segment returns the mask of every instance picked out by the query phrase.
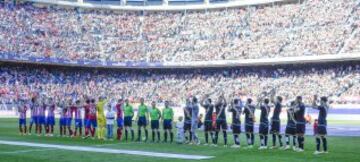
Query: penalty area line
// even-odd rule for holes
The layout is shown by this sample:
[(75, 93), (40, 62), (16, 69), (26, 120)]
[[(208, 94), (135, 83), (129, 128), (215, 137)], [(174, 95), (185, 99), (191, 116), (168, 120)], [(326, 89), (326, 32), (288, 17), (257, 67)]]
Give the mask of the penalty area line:
[(130, 150), (120, 149), (100, 148), (96, 147), (80, 146), (60, 145), (54, 144), (48, 144), (34, 143), (28, 142), (8, 141), (0, 140), (0, 144), (6, 145), (21, 146), (37, 147), (44, 148), (48, 148), (66, 150), (76, 151), (89, 152), (107, 153), (110, 154), (124, 154), (133, 155), (148, 156), (152, 157), (169, 158), (183, 159), (190, 160), (197, 160), (210, 159), (215, 157), (213, 156), (191, 155), (186, 154), (166, 153), (155, 152), (143, 151)]

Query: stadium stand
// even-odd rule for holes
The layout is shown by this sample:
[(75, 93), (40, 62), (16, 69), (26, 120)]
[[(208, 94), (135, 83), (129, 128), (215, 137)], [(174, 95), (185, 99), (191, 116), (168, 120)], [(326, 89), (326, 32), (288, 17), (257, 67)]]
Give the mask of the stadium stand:
[[(231, 60), (258, 59), (274, 59), (283, 60), (283, 58), (292, 57), (336, 55), (360, 55), (360, 28), (360, 0), (310, 0), (299, 3), (286, 3), (206, 10), (152, 11), (125, 11), (71, 7), (23, 2), (15, 5), (11, 3), (0, 3), (0, 54), (11, 53), (20, 58), (27, 57), (65, 59), (76, 61), (80, 59), (123, 62), (129, 61), (138, 62), (178, 62), (201, 61), (205, 62)], [(211, 90), (214, 97), (223, 91), (228, 95), (236, 92), (246, 96), (254, 97), (273, 88), (278, 89), (278, 94), (292, 100), (297, 95), (304, 95), (307, 103), (313, 94), (332, 96), (333, 102), (347, 102), (351, 96), (351, 102), (359, 102), (360, 66), (356, 63), (307, 65), (292, 68), (279, 66), (253, 69), (249, 67), (239, 68), (203, 69), (153, 70), (142, 71), (130, 70), (110, 70), (46, 68), (33, 65), (29, 68), (20, 64), (15, 66), (3, 64), (0, 69), (0, 91), (2, 103), (9, 103), (20, 98), (29, 98), (35, 94), (52, 96), (58, 99), (65, 99), (75, 97), (83, 98), (87, 95), (114, 95), (117, 99), (122, 96), (145, 97), (149, 100), (171, 100), (174, 105), (183, 99), (185, 95), (203, 95)]]
[(28, 2), (15, 5), (0, 5), (0, 52), (8, 52), (15, 53), (20, 56), (33, 56), (49, 58), (63, 58), (73, 60), (82, 59), (116, 61), (177, 62), (196, 61), (225, 60), (268, 58), (274, 58), (298, 56), (307, 56), (350, 53), (359, 51), (359, 0), (321, 0), (313, 1), (309, 0), (301, 3), (291, 3), (207, 10), (183, 11), (122, 11), (85, 9), (76, 7), (65, 8), (54, 5), (35, 5)]
[(359, 102), (360, 93), (359, 89), (360, 75), (360, 66), (355, 63), (347, 63), (345, 64), (328, 64), (312, 66), (306, 65), (294, 67), (290, 66), (258, 68), (251, 67), (247, 68), (211, 69), (144, 70), (127, 70), (62, 68), (22, 65), (2, 65), (0, 69), (0, 90), (1, 98), (3, 103), (11, 103), (19, 98), (28, 99), (35, 95), (44, 95), (54, 97), (57, 101), (75, 98), (79, 99), (88, 97), (111, 96), (115, 98), (132, 97), (131, 100), (138, 101), (139, 97), (144, 97), (148, 100), (155, 100), (160, 102), (164, 100), (170, 100), (174, 104), (181, 104), (184, 98), (189, 95), (197, 95), (201, 96), (209, 93), (214, 98), (223, 92), (228, 96), (235, 94), (245, 97), (252, 97), (256, 98), (259, 94), (267, 93), (274, 88), (277, 90), (277, 94), (283, 96), (287, 100), (293, 99), (298, 95), (303, 95), (306, 102), (310, 102), (314, 94), (330, 96), (333, 102), (346, 102), (350, 96), (351, 102)]

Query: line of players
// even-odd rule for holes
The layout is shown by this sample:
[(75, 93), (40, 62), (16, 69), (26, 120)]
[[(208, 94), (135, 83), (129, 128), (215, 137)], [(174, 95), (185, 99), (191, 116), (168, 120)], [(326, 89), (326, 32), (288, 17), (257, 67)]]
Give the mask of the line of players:
[[(223, 133), (224, 146), (227, 146), (227, 129), (226, 110), (232, 114), (232, 120), (231, 124), (234, 140), (233, 148), (240, 148), (240, 143), (241, 123), (240, 118), (241, 114), (245, 114), (245, 120), (244, 125), (248, 148), (253, 148), (255, 141), (254, 133), (255, 111), (257, 109), (261, 110), (260, 117), (259, 131), (260, 143), (260, 150), (267, 149), (268, 141), (268, 134), (272, 134), (272, 145), (271, 149), (276, 148), (277, 140), (281, 149), (290, 149), (291, 137), (294, 151), (300, 152), (304, 151), (305, 117), (305, 105), (302, 101), (302, 97), (299, 96), (288, 105), (283, 105), (281, 96), (266, 98), (258, 98), (257, 105), (254, 105), (251, 98), (247, 99), (245, 105), (237, 98), (233, 98), (229, 105), (223, 95), (219, 97), (214, 105), (207, 94), (199, 103), (196, 97), (188, 98), (184, 110), (184, 117), (183, 134), (189, 133), (186, 139), (189, 144), (200, 144), (196, 131), (200, 104), (205, 110), (204, 129), (205, 141), (205, 145), (209, 145), (209, 134), (212, 146), (217, 146), (219, 133)], [(76, 101), (74, 105), (71, 101), (67, 105), (63, 102), (57, 105), (62, 108), (59, 121), (60, 125), (60, 136), (82, 136), (83, 122), (85, 125), (85, 134), (83, 138), (95, 137), (96, 128), (98, 131), (97, 137), (100, 139), (105, 139), (104, 134), (106, 125), (113, 123), (115, 119), (112, 110), (111, 105), (108, 105), (108, 113), (104, 115), (104, 107), (107, 102), (105, 98), (100, 97), (97, 102), (93, 99), (87, 100), (83, 106), (80, 101)], [(172, 143), (174, 136), (172, 130), (172, 123), (174, 119), (174, 113), (168, 102), (166, 102), (162, 113), (157, 107), (155, 102), (151, 103), (150, 110), (142, 98), (139, 105), (136, 119), (138, 127), (138, 136), (137, 141), (141, 141), (141, 129), (143, 129), (145, 134), (145, 141), (149, 140), (147, 127), (149, 119), (152, 132), (152, 141), (160, 142), (160, 132), (159, 130), (160, 120), (163, 120), (164, 138), (164, 142), (168, 141), (169, 136)], [(33, 98), (29, 105), (20, 99), (19, 104), (19, 129), (21, 134), (26, 134), (26, 110), (31, 109), (31, 121), (29, 127), (29, 134), (35, 123), (35, 130), (38, 135), (42, 135), (42, 128), (45, 128), (46, 136), (53, 136), (55, 121), (55, 103), (52, 99), (39, 101), (38, 98)], [(134, 109), (127, 98), (126, 100), (119, 99), (115, 107), (117, 128), (117, 139), (121, 141), (122, 137), (123, 127), (125, 130), (125, 140), (128, 140), (129, 133), (133, 142), (134, 140), (134, 131), (132, 127), (132, 122), (134, 115)], [(319, 105), (317, 96), (315, 94), (311, 107), (319, 110), (319, 115), (318, 120), (319, 124), (316, 137), (316, 150), (314, 154), (327, 153), (327, 149), (326, 128), (327, 124), (326, 119), (328, 108), (327, 97), (321, 97)], [(285, 146), (283, 146), (282, 137), (280, 130), (280, 115), (283, 107), (287, 107), (287, 121), (285, 133)], [(75, 115), (75, 130), (70, 129), (74, 113)], [(214, 110), (216, 114), (216, 128), (213, 127), (213, 114)], [(272, 106), (274, 107), (273, 115), (269, 122), (269, 113)], [(81, 118), (81, 109), (84, 108), (84, 119)], [(320, 144), (323, 143), (323, 152), (320, 151)], [(45, 118), (45, 110), (47, 110), (47, 114)]]
[[(311, 107), (319, 110), (318, 122), (319, 124), (316, 131), (316, 150), (313, 154), (327, 153), (327, 141), (326, 137), (327, 133), (327, 112), (329, 108), (327, 97), (321, 97), (318, 104), (318, 98), (315, 94), (312, 105), (305, 105), (302, 100), (302, 96), (297, 96), (295, 100), (288, 105), (283, 105), (283, 98), (280, 96), (275, 97), (273, 94), (270, 99), (266, 98), (259, 98), (256, 105), (253, 104), (253, 100), (248, 98), (244, 106), (240, 99), (233, 99), (228, 107), (224, 96), (220, 96), (215, 104), (212, 104), (212, 100), (207, 96), (200, 102), (201, 106), (205, 108), (206, 113), (204, 123), (204, 127), (205, 145), (209, 144), (209, 133), (211, 137), (213, 146), (217, 146), (219, 132), (222, 130), (225, 147), (227, 144), (227, 133), (226, 110), (232, 114), (232, 118), (231, 127), (235, 144), (231, 147), (236, 148), (240, 148), (240, 140), (239, 136), (241, 132), (241, 126), (240, 115), (245, 114), (245, 121), (244, 125), (248, 148), (253, 148), (255, 138), (254, 137), (255, 110), (258, 109), (261, 111), (259, 129), (260, 145), (259, 150), (268, 149), (268, 134), (272, 134), (272, 146), (270, 149), (276, 148), (277, 140), (278, 140), (280, 148), (287, 150), (291, 148), (290, 144), (290, 140), (292, 136), (292, 142), (293, 150), (299, 152), (304, 152), (304, 140), (306, 122), (305, 117), (305, 111), (306, 107)], [(191, 129), (192, 125), (191, 112), (192, 110), (190, 102), (184, 109), (185, 123), (184, 130), (189, 133), (190, 141), (192, 141), (191, 137), (193, 137)], [(280, 132), (281, 123), (280, 122), (280, 115), (283, 107), (287, 107), (287, 122), (285, 132), (285, 146), (283, 146), (282, 136)], [(216, 128), (213, 130), (212, 121), (212, 114), (215, 108), (216, 115)], [(269, 113), (272, 106), (274, 107), (273, 116), (269, 119)], [(323, 143), (323, 151), (320, 151), (320, 144)]]
[[(54, 136), (55, 114), (56, 106), (60, 107), (59, 129), (60, 135), (58, 136), (82, 136), (83, 122), (85, 125), (85, 134), (83, 138), (95, 137), (96, 131), (98, 139), (106, 139), (104, 135), (105, 127), (114, 123), (115, 117), (114, 113), (116, 112), (117, 134), (117, 139), (122, 140), (123, 129), (125, 129), (125, 140), (127, 141), (130, 132), (132, 142), (134, 139), (134, 131), (132, 128), (132, 123), (134, 116), (134, 109), (127, 98), (126, 100), (119, 99), (115, 106), (115, 112), (113, 110), (111, 104), (107, 104), (108, 110), (105, 116), (104, 112), (104, 108), (107, 101), (104, 97), (100, 97), (97, 102), (93, 99), (86, 100), (84, 105), (78, 100), (74, 103), (70, 100), (67, 104), (63, 102), (56, 105), (51, 97), (47, 100), (43, 99), (39, 102), (39, 98), (34, 97), (29, 104), (22, 100), (20, 100), (18, 105), (19, 119), (19, 130), (21, 135), (27, 134), (31, 135), (33, 125), (35, 125), (35, 131), (38, 136), (43, 135), (43, 127), (45, 130), (45, 136)], [(155, 135), (160, 142), (160, 133), (159, 129), (161, 120), (163, 121), (164, 135), (166, 143), (169, 136), (171, 143), (174, 137), (172, 130), (172, 124), (174, 116), (173, 109), (169, 106), (169, 102), (166, 101), (162, 112), (156, 106), (156, 102), (152, 102), (151, 110), (145, 105), (143, 97), (137, 111), (136, 121), (139, 127), (137, 141), (140, 141), (142, 127), (145, 131), (146, 141), (148, 138), (148, 132), (147, 128), (149, 116), (151, 117), (152, 138), (155, 142)], [(27, 132), (26, 119), (26, 113), (29, 109), (31, 112), (31, 120), (29, 125), (29, 129)], [(72, 122), (74, 118), (75, 128), (76, 129), (72, 130)], [(84, 119), (82, 119), (82, 109), (84, 109)], [(109, 132), (108, 135), (113, 134)]]

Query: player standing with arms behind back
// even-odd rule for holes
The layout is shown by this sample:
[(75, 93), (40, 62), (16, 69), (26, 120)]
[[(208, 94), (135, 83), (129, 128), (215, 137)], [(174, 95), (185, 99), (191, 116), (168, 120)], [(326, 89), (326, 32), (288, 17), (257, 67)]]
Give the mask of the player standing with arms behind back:
[(144, 98), (141, 98), (140, 100), (140, 104), (138, 108), (137, 119), (138, 123), (138, 136), (137, 141), (140, 142), (141, 140), (141, 128), (143, 128), (145, 133), (145, 143), (148, 139), (148, 133), (147, 126), (147, 122), (149, 118), (148, 108), (145, 104), (144, 102)]
[(172, 144), (173, 140), (173, 135), (174, 137), (172, 130), (172, 123), (174, 115), (174, 113), (172, 109), (172, 108), (169, 107), (169, 102), (167, 101), (165, 101), (165, 108), (163, 110), (163, 122), (164, 136), (164, 140), (165, 144), (167, 142), (168, 134), (170, 134), (170, 141)]
[(107, 102), (105, 98), (106, 97), (99, 97), (98, 103), (96, 105), (97, 115), (98, 131), (97, 133), (98, 139), (104, 140), (106, 139), (105, 136), (106, 120), (105, 114), (104, 111), (105, 105)]
[[(326, 97), (321, 97), (320, 100), (320, 105), (319, 105), (316, 103), (317, 99), (317, 95), (314, 95), (313, 104), (313, 108), (319, 110), (318, 120), (318, 124), (316, 138), (316, 151), (313, 153), (316, 155), (322, 153), (328, 153), (327, 150), (327, 141), (326, 137), (327, 133), (327, 115), (329, 107), (328, 102), (328, 98)], [(322, 141), (323, 147), (323, 152), (320, 151), (320, 145)]]
[(130, 129), (131, 133), (131, 141), (135, 140), (134, 139), (134, 130), (132, 128), (132, 119), (134, 115), (134, 113), (133, 106), (130, 104), (128, 99), (125, 99), (124, 112), (124, 118), (125, 134), (125, 139), (127, 142), (128, 138), (128, 132)]
[(160, 135), (159, 128), (161, 115), (161, 111), (156, 107), (156, 103), (157, 102), (153, 101), (152, 100), (150, 113), (151, 121), (152, 137), (152, 142), (155, 142), (155, 135), (157, 135), (157, 142), (160, 142)]

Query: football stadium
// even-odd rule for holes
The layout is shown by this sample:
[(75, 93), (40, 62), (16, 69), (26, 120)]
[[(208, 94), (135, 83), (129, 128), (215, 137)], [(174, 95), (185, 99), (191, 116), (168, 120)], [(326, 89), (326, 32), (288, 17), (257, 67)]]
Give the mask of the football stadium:
[(360, 0), (0, 0), (0, 162), (161, 162), (165, 161), (254, 162), (360, 162)]

